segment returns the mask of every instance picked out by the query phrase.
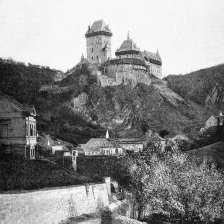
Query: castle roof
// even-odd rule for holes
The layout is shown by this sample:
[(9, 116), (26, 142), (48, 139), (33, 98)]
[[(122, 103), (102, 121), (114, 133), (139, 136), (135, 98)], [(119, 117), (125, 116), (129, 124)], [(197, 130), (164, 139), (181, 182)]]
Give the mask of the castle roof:
[(137, 58), (123, 58), (119, 59), (113, 59), (109, 61), (109, 64), (130, 64), (143, 66), (147, 67), (146, 63), (142, 60)]
[(162, 64), (162, 61), (159, 53), (157, 49), (157, 51), (158, 52), (154, 53), (147, 51), (145, 51), (141, 52), (143, 57), (148, 61), (150, 61), (152, 63), (158, 64), (156, 63)]
[(98, 20), (96, 21), (95, 21), (91, 27), (89, 26), (87, 31), (85, 35), (87, 37), (95, 36), (97, 35), (104, 34), (102, 35), (112, 36), (112, 33), (108, 25), (107, 26), (103, 20)]
[(140, 50), (136, 45), (132, 39), (129, 39), (129, 34), (127, 40), (124, 40), (124, 41), (120, 47), (120, 48), (116, 50), (115, 55), (118, 56), (116, 55), (129, 54), (139, 54)]

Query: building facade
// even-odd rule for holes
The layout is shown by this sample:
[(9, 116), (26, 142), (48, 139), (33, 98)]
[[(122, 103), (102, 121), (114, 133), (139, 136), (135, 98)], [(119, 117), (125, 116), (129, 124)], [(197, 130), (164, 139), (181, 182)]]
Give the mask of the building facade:
[(152, 74), (158, 78), (162, 79), (162, 62), (158, 49), (156, 53), (148, 52), (150, 51), (145, 51), (141, 52), (143, 57), (144, 57), (145, 61), (149, 68), (151, 74)]
[(109, 140), (105, 138), (91, 138), (87, 143), (78, 145), (76, 149), (78, 157), (79, 156), (100, 156), (98, 155), (104, 156), (108, 156), (112, 155), (116, 156), (117, 155), (121, 155), (125, 154), (125, 149), (122, 148), (119, 144), (112, 140)]
[(111, 39), (112, 33), (109, 27), (105, 24), (103, 20), (97, 20), (99, 21), (95, 21), (91, 27), (89, 26), (87, 31), (85, 35), (86, 39), (87, 51), (87, 60), (91, 63), (101, 63), (107, 61), (110, 57), (111, 59)]
[(0, 153), (8, 153), (18, 155), (26, 159), (35, 159), (35, 147), (37, 143), (36, 120), (36, 113), (34, 107), (26, 106), (21, 104), (11, 97), (1, 92), (0, 93), (0, 142), (1, 146), (0, 150), (4, 150), (5, 151)]
[(138, 139), (117, 139), (116, 141), (122, 148), (126, 150), (126, 152), (132, 152), (136, 153), (141, 152), (143, 151), (144, 143), (144, 142)]

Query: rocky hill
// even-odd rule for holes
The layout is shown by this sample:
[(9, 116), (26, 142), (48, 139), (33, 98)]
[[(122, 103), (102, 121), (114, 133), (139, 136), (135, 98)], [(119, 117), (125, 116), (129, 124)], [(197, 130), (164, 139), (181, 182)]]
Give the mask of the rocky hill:
[(91, 137), (97, 137), (104, 136), (106, 129), (110, 129), (110, 135), (120, 137), (135, 137), (144, 135), (147, 129), (153, 129), (158, 132), (165, 129), (172, 135), (183, 133), (189, 135), (193, 135), (204, 123), (205, 117), (203, 108), (193, 101), (184, 97), (182, 93), (179, 95), (165, 85), (167, 83), (153, 77), (151, 85), (138, 84), (134, 87), (127, 85), (110, 86), (104, 87), (100, 86), (97, 77), (98, 67), (90, 64), (86, 61), (83, 61), (64, 74), (60, 73), (61, 78), (57, 78), (58, 71), (47, 68), (36, 68), (30, 73), (32, 66), (21, 65), (18, 67), (17, 63), (0, 63), (5, 78), (0, 80), (0, 86), (7, 93), (15, 97), (16, 99), (36, 106), (38, 115), (38, 130), (41, 131), (51, 133), (62, 139), (76, 144), (84, 142)]
[(114, 135), (119, 136), (134, 136), (143, 135), (146, 127), (158, 131), (166, 129), (172, 134), (183, 133), (187, 134), (192, 133), (204, 122), (204, 116), (203, 109), (194, 102), (184, 99), (166, 86), (164, 82), (154, 77), (151, 85), (138, 84), (134, 88), (130, 85), (124, 85), (101, 87), (98, 83), (96, 72), (97, 68), (86, 62), (79, 64), (68, 72), (69, 73), (64, 80), (62, 80), (56, 91), (47, 91), (57, 95), (60, 91), (64, 92), (66, 87), (68, 92), (71, 91), (69, 99), (64, 102), (64, 106), (71, 109), (72, 113), (81, 116), (86, 120), (105, 129), (109, 129), (113, 131)]
[(214, 87), (208, 94), (205, 100), (205, 106), (207, 107), (216, 108), (222, 110), (224, 109), (224, 87), (220, 86), (219, 82), (218, 84), (217, 82)]

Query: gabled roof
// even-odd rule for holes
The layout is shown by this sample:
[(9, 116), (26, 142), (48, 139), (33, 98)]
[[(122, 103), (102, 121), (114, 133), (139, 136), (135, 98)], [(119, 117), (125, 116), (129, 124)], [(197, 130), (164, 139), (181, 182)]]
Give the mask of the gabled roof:
[(120, 48), (116, 50), (115, 55), (118, 56), (116, 55), (126, 54), (130, 52), (130, 53), (134, 54), (138, 54), (140, 51), (140, 50), (133, 41), (131, 38), (130, 40), (128, 36), (127, 40), (124, 40), (124, 41), (120, 47)]
[(122, 148), (119, 144), (119, 143), (113, 140), (109, 140), (111, 139), (107, 140), (116, 148)]
[(112, 148), (110, 147), (117, 148), (121, 148), (121, 146), (119, 144), (112, 140), (108, 140), (104, 138), (92, 138), (85, 144), (81, 144), (79, 147), (83, 149), (86, 152), (95, 152), (100, 151), (100, 148)]
[(28, 112), (29, 110), (30, 114), (36, 115), (36, 111), (34, 106), (30, 105), (24, 105), (24, 107)]
[(112, 33), (108, 25), (107, 26), (103, 20), (97, 20), (97, 22), (96, 20), (90, 28), (90, 25), (85, 35), (87, 37), (93, 36), (101, 34), (109, 36), (112, 36)]
[(34, 106), (26, 105), (24, 105), (22, 104), (12, 97), (8, 95), (1, 90), (0, 91), (0, 97), (6, 98), (8, 100), (16, 105), (22, 110), (25, 112), (27, 112), (31, 115), (32, 115), (36, 116), (36, 112)]

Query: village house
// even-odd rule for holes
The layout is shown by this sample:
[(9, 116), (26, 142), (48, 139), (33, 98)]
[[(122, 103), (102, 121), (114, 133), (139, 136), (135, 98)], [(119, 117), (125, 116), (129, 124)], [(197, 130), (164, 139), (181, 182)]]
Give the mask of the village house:
[(125, 149), (123, 149), (117, 142), (110, 140), (105, 139), (107, 138), (91, 138), (87, 143), (78, 145), (76, 149), (77, 151), (78, 156), (94, 156), (104, 155), (108, 156), (113, 155), (121, 155), (125, 154)]
[(116, 141), (122, 148), (126, 150), (126, 152), (139, 152), (143, 151), (144, 142), (138, 139), (133, 138), (127, 139), (129, 138), (119, 138), (121, 139), (117, 139)]
[(37, 143), (36, 120), (36, 112), (34, 107), (32, 106), (23, 105), (11, 97), (1, 91), (0, 92), (0, 135), (1, 153), (8, 153), (21, 156), (26, 159), (35, 159), (35, 147)]

